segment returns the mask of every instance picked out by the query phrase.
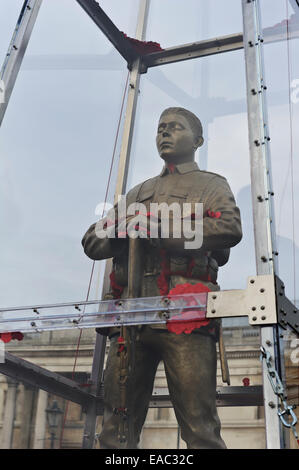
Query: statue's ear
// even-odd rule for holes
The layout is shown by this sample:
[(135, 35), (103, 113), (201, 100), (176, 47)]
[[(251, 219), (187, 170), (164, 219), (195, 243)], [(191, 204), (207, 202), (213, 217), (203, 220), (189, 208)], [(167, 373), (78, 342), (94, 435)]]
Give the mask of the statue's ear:
[(202, 146), (204, 142), (204, 139), (201, 135), (199, 138), (198, 136), (195, 140), (195, 147), (196, 149)]

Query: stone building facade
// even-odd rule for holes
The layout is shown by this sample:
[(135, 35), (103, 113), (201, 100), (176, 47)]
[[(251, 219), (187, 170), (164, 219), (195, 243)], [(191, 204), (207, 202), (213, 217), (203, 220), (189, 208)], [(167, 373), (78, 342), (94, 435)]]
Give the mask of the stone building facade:
[[(31, 448), (35, 449), (58, 448), (81, 448), (82, 442), (85, 416), (80, 406), (49, 394), (45, 391), (30, 387), (4, 376), (0, 374), (0, 419), (1, 447), (19, 449)], [(21, 343), (12, 342), (6, 346), (8, 351), (49, 370), (73, 379), (84, 387), (87, 383), (92, 363), (95, 330), (83, 330), (75, 369), (74, 362), (79, 332), (66, 331), (27, 335)], [(231, 386), (244, 386), (244, 379), (249, 379), (250, 385), (258, 385), (262, 383), (261, 373), (259, 329), (247, 326), (224, 328), (224, 335), (231, 377)], [(258, 406), (249, 407), (219, 407), (218, 411), (222, 426), (222, 436), (229, 449), (262, 449), (266, 447), (265, 436), (264, 409)], [(172, 408), (150, 408), (141, 436), (140, 448), (149, 449), (174, 449), (187, 447), (180, 436), (180, 431)], [(287, 344), (286, 363), (292, 403), (298, 403), (298, 390), (299, 378), (296, 348), (289, 348), (291, 338)], [(60, 422), (54, 436), (50, 434), (46, 410), (55, 400), (62, 411)], [(155, 391), (167, 388), (163, 366), (160, 363), (155, 382)], [(218, 368), (218, 386), (223, 386), (221, 379), (221, 372)], [(97, 433), (101, 428), (101, 416), (97, 423)], [(298, 447), (295, 441), (291, 436), (291, 447)], [(94, 448), (99, 448), (97, 440)]]

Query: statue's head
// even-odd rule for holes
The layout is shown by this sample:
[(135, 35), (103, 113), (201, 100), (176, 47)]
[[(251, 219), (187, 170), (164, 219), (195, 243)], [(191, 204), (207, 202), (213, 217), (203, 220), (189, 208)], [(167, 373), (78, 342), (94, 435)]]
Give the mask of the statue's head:
[(168, 163), (183, 163), (193, 161), (196, 149), (202, 145), (204, 141), (201, 121), (191, 112), (183, 108), (174, 107), (172, 108), (168, 108), (162, 112), (159, 122), (156, 140), (158, 150), (161, 158), (165, 160)]

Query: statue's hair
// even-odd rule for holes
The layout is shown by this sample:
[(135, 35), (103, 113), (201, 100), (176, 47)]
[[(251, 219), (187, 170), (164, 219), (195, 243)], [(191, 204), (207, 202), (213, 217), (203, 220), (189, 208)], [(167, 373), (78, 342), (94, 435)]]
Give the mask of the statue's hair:
[(184, 108), (176, 107), (171, 107), (166, 109), (161, 113), (160, 119), (165, 115), (172, 113), (182, 114), (187, 120), (189, 123), (196, 138), (197, 137), (202, 137), (203, 131), (202, 125), (201, 122), (197, 116), (188, 110)]

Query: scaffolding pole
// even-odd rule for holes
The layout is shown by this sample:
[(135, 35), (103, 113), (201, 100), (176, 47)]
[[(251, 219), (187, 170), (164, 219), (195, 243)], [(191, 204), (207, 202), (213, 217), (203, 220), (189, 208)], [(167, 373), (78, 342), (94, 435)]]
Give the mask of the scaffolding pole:
[[(260, 28), (260, 21), (259, 0), (242, 0), (244, 35), (244, 47), (246, 67), (247, 101), (251, 174), (251, 189), (252, 195), (256, 261), (257, 275), (264, 275), (274, 274), (276, 266), (274, 251), (275, 240), (274, 223), (274, 216), (272, 204), (273, 194), (271, 177), (269, 137), (265, 96), (266, 87), (263, 66), (263, 39)], [(267, 369), (263, 360), (262, 368), (266, 434), (267, 449), (277, 449), (285, 447), (280, 419), (277, 413), (279, 401), (271, 386), (268, 376)], [(279, 353), (278, 327), (261, 327), (261, 343), (270, 353), (273, 362), (281, 373), (281, 365), (282, 359)]]
[(4, 98), (0, 104), (0, 127), (1, 125), (15, 84), (31, 35), (42, 1), (43, 0), (25, 0), (14, 31), (9, 47), (5, 60), (0, 73), (0, 80), (3, 87), (4, 94)]
[[(133, 62), (130, 74), (129, 85), (121, 148), (115, 192), (115, 203), (118, 197), (126, 192), (127, 181), (129, 168), (131, 147), (135, 120), (140, 81), (140, 70), (141, 60), (139, 56)], [(96, 386), (99, 393), (99, 387), (103, 374), (104, 359), (105, 355), (106, 338), (99, 334), (97, 334), (94, 352), (91, 379), (92, 385)], [(93, 448), (95, 439), (96, 421), (95, 405), (91, 404), (87, 411), (86, 416), (82, 448)], [(135, 37), (139, 40), (144, 40), (146, 31), (147, 22), (150, 0), (141, 0), (140, 4)], [(103, 292), (104, 295), (111, 270), (111, 261), (107, 261), (105, 271), (105, 282)]]

